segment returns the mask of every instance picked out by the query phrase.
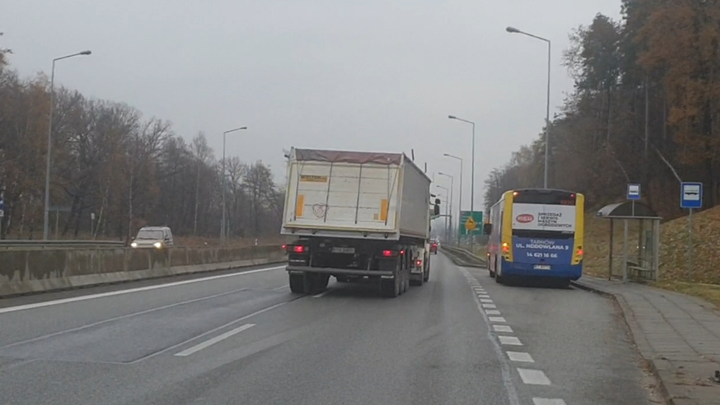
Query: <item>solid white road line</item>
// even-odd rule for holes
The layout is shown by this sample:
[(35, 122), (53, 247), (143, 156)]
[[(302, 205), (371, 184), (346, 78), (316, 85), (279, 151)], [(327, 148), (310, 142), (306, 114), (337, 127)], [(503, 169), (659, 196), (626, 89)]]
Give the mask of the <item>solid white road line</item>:
[(490, 322), (492, 322), (505, 323), (506, 321), (504, 317), (493, 316), (489, 316), (488, 318)]
[(533, 398), (533, 401), (534, 405), (566, 405), (565, 401), (561, 399), (553, 399), (537, 398)]
[(24, 310), (63, 304), (94, 299), (139, 292), (171, 287), (182, 285), (238, 276), (270, 271), (279, 269), (283, 269), (287, 266), (276, 266), (274, 267), (252, 270), (229, 274), (220, 275), (196, 279), (182, 281), (150, 286), (135, 288), (124, 290), (89, 295), (63, 299), (36, 303), (4, 308), (0, 308), (0, 314)]
[(497, 308), (495, 304), (484, 304), (486, 303), (482, 304), (482, 307), (485, 308), (489, 309), (493, 309)]
[(534, 385), (550, 385), (551, 383), (543, 371), (539, 370), (529, 369), (525, 369), (517, 368), (518, 372), (521, 378), (525, 384)]
[(523, 345), (519, 339), (520, 338), (518, 338), (514, 336), (509, 336), (500, 335), (498, 338), (501, 344), (506, 345), (522, 346)]
[(77, 327), (60, 331), (13, 343), (0, 347), (2, 349), (32, 342), (68, 333), (75, 332), (107, 323), (136, 316), (150, 313), (182, 305), (188, 304), (234, 294), (248, 289), (244, 288), (240, 289), (213, 295), (192, 299), (149, 309), (119, 316), (106, 319)]
[(189, 348), (176, 354), (174, 355), (183, 357), (188, 356), (199, 351), (219, 342), (228, 338), (238, 333), (251, 328), (256, 324), (246, 324), (239, 327), (224, 333), (214, 338), (208, 340), (195, 346)]
[(487, 315), (499, 315), (502, 313), (499, 310), (489, 309), (485, 311)]
[(506, 353), (511, 361), (519, 362), (534, 363), (534, 360), (529, 353), (523, 352), (519, 352), (507, 351)]
[(499, 325), (493, 324), (495, 325), (492, 325), (495, 332), (503, 332), (512, 333), (513, 331), (511, 327), (507, 325)]

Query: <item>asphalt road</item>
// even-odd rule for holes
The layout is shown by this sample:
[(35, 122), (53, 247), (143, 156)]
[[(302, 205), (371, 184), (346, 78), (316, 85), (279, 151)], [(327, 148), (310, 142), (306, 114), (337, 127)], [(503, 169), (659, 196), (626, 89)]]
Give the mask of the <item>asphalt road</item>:
[(495, 284), (485, 271), (458, 268), (441, 254), (433, 257), (431, 281), (395, 299), (381, 299), (370, 285), (331, 283), (328, 293), (302, 297), (289, 293), (286, 272), (278, 267), (113, 286), (0, 301), (0, 404), (107, 405), (153, 404), (164, 405), (197, 404), (423, 404), (648, 405), (644, 375), (611, 300), (574, 289), (508, 287)]

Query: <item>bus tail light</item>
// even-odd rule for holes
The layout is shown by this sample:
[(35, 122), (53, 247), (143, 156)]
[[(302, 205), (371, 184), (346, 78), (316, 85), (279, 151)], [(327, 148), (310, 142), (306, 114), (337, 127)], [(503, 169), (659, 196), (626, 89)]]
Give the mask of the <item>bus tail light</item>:
[(577, 250), (577, 255), (579, 256), (583, 256), (583, 251), (584, 253), (582, 246), (579, 246)]
[(504, 253), (508, 253), (509, 251), (509, 246), (507, 242), (503, 242), (502, 245), (503, 254)]

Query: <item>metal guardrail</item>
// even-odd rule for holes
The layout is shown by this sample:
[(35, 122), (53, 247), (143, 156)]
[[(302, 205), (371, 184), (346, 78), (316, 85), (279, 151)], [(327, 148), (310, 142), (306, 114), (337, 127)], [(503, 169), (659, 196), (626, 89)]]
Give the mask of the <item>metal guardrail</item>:
[(486, 261), (468, 251), (462, 248), (455, 247), (442, 245), (440, 249), (447, 251), (450, 255), (453, 260), (456, 264), (468, 267), (484, 267), (488, 264)]
[(71, 248), (94, 247), (124, 247), (125, 243), (122, 241), (93, 241), (71, 240), (0, 240), (0, 249), (21, 248), (32, 248), (36, 249), (53, 248)]

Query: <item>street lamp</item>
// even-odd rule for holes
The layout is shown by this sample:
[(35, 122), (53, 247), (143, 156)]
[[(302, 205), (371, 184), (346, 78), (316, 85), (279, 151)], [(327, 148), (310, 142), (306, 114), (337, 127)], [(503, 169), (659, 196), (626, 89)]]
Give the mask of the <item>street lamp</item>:
[[(449, 154), (445, 153), (443, 156), (451, 158), (460, 161), (460, 174), (459, 181), (460, 179), (459, 189), (459, 193), (458, 214), (458, 218), (460, 218), (462, 214), (462, 205), (463, 175), (463, 159), (459, 157)], [(457, 241), (460, 242), (460, 237), (458, 232), (458, 237)]]
[[(431, 195), (435, 198), (439, 198), (441, 201), (442, 202), (446, 201), (446, 196), (439, 192), (437, 192), (433, 194), (431, 192)], [(442, 236), (440, 235), (442, 234), (438, 234), (438, 237)]]
[(52, 129), (53, 119), (54, 97), (54, 77), (55, 65), (57, 61), (77, 56), (83, 56), (92, 55), (90, 50), (80, 52), (56, 58), (52, 60), (52, 64), (50, 90), (51, 96), (49, 110), (49, 119), (47, 141), (48, 145), (47, 148), (46, 167), (44, 215), (43, 240), (48, 240), (49, 229), (50, 189), (51, 156), (52, 148)]
[(447, 204), (449, 197), (451, 194), (449, 189), (443, 186), (437, 185), (436, 183), (436, 187), (442, 189), (446, 192), (445, 195), (445, 226), (445, 241), (449, 240), (448, 239), (448, 208), (449, 204)]
[[(474, 215), (474, 187), (475, 183), (474, 179), (475, 171), (475, 123), (471, 121), (465, 120), (449, 114), (448, 118), (468, 123), (472, 125), (472, 138), (471, 177), (471, 214), (469, 215)], [(469, 246), (471, 253), (473, 246), (473, 236), (471, 233), (469, 240)]]
[(551, 41), (545, 38), (541, 37), (525, 32), (513, 27), (507, 27), (506, 30), (509, 33), (515, 33), (524, 35), (546, 42), (548, 46), (547, 77), (546, 113), (545, 143), (544, 160), (544, 174), (543, 187), (547, 189), (548, 187), (548, 167), (549, 145), (549, 135), (551, 123), (549, 119), (550, 115), (550, 97), (551, 75)]
[(454, 185), (454, 176), (441, 172), (438, 172), (438, 175), (444, 176), (450, 178), (451, 183), (450, 192), (449, 204), (450, 210), (449, 208), (450, 213), (449, 218), (450, 224), (449, 228), (449, 232), (452, 233), (451, 231), (453, 226), (453, 217), (452, 213), (453, 209), (453, 205)]
[(245, 125), (244, 127), (240, 127), (229, 130), (223, 133), (223, 142), (222, 165), (222, 212), (221, 235), (221, 243), (225, 244), (226, 238), (226, 190), (225, 183), (226, 171), (225, 167), (226, 163), (225, 157), (226, 141), (226, 134), (241, 130), (246, 130), (247, 128)]

